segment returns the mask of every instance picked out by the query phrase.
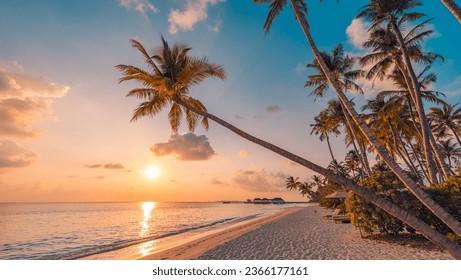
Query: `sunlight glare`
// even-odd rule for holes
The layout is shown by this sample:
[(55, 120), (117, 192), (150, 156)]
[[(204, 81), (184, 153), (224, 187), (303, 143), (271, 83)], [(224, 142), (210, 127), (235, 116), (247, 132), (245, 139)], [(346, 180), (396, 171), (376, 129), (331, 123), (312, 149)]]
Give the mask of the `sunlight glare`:
[(160, 176), (160, 171), (159, 167), (155, 166), (148, 166), (144, 171), (144, 175), (149, 179), (155, 179)]

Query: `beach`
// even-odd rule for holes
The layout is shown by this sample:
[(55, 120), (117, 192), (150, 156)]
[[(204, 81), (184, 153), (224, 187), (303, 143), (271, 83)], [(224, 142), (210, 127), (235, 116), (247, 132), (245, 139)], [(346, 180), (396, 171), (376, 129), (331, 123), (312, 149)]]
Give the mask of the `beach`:
[(294, 260), (451, 260), (450, 255), (436, 248), (428, 248), (429, 246), (419, 246), (413, 242), (388, 242), (367, 238), (361, 238), (359, 231), (350, 224), (336, 224), (332, 221), (321, 219), (328, 211), (318, 206), (288, 208), (273, 215), (225, 229), (172, 248), (143, 257), (142, 259), (166, 259), (170, 260), (181, 259), (221, 260), (263, 260), (267, 259)]

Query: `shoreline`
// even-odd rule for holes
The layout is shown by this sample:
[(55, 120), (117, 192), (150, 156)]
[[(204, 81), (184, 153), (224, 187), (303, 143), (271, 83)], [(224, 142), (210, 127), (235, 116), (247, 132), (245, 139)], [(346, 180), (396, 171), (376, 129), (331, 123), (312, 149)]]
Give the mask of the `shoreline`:
[(253, 220), (243, 222), (224, 228), (205, 233), (198, 236), (194, 236), (193, 240), (189, 240), (182, 244), (147, 254), (146, 255), (135, 259), (144, 260), (187, 260), (194, 259), (215, 248), (218, 246), (235, 239), (242, 235), (255, 230), (264, 225), (281, 219), (288, 215), (293, 214), (307, 207), (290, 207), (292, 208), (287, 208), (273, 214)]

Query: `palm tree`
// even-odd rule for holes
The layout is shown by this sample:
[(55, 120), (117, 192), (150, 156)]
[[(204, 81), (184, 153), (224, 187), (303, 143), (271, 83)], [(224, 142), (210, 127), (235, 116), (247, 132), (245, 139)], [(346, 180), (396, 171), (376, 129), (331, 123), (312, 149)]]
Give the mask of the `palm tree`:
[[(206, 58), (198, 59), (188, 55), (190, 48), (184, 45), (174, 45), (172, 49), (162, 36), (162, 47), (151, 56), (139, 41), (132, 39), (131, 44), (145, 57), (149, 72), (133, 66), (120, 64), (116, 66), (124, 75), (118, 82), (133, 80), (141, 82), (143, 87), (132, 90), (126, 95), (148, 100), (139, 105), (135, 110), (131, 121), (135, 121), (141, 117), (148, 116), (154, 116), (160, 112), (168, 103), (171, 107), (168, 116), (171, 128), (174, 132), (178, 131), (181, 121), (185, 115), (190, 131), (194, 130), (200, 116), (187, 108), (182, 108), (174, 99), (179, 99), (196, 109), (206, 112), (206, 108), (199, 100), (192, 98), (189, 94), (189, 90), (191, 86), (198, 84), (205, 79), (211, 77), (216, 77), (221, 79), (225, 79), (225, 73), (222, 66), (208, 62)], [(201, 115), (201, 122), (205, 129), (208, 129), (208, 119)]]
[(320, 142), (326, 140), (328, 145), (329, 151), (333, 161), (336, 161), (331, 146), (329, 139), (329, 134), (332, 133), (336, 135), (340, 135), (339, 126), (339, 122), (332, 118), (330, 118), (327, 111), (321, 111), (319, 115), (314, 118), (315, 123), (311, 124), (312, 129), (311, 131), (311, 135), (314, 134), (319, 136)]
[(459, 103), (452, 106), (446, 103), (444, 103), (442, 108), (435, 107), (431, 107), (430, 110), (431, 111), (428, 115), (432, 123), (434, 130), (439, 133), (449, 128), (455, 137), (459, 145), (461, 146), (461, 141), (460, 137), (461, 129), (461, 108), (455, 109)]
[[(342, 104), (349, 113), (354, 121), (387, 165), (410, 191), (432, 212), (437, 216), (457, 234), (461, 236), (461, 223), (432, 199), (427, 193), (423, 191), (415, 181), (395, 162), (368, 127), (347, 98), (323, 59), (311, 35), (309, 25), (307, 19), (307, 5), (304, 0), (252, 0), (256, 3), (270, 4), (270, 9), (264, 27), (266, 33), (269, 32), (273, 20), (281, 13), (283, 9), (289, 2), (297, 20), (300, 25), (307, 40), (319, 64), (333, 88)], [(403, 39), (399, 40), (399, 45)]]
[[(340, 44), (333, 50), (331, 55), (326, 52), (319, 52), (328, 68), (331, 72), (339, 86), (344, 92), (349, 91), (355, 91), (363, 94), (361, 87), (355, 83), (356, 79), (364, 75), (364, 71), (360, 70), (351, 70), (357, 58), (346, 56), (344, 54), (343, 46)], [(316, 74), (308, 76), (308, 80), (305, 84), (305, 87), (315, 87), (310, 94), (319, 97), (323, 97), (326, 92), (329, 88), (329, 82), (327, 78), (316, 58), (314, 61), (305, 67), (315, 70)], [(355, 145), (354, 141), (358, 141), (359, 137), (349, 114), (344, 110), (342, 102), (339, 102), (341, 111), (343, 111), (343, 115), (345, 120), (344, 124), (351, 136), (352, 140), (351, 142)], [(367, 163), (368, 161), (366, 153), (362, 148), (360, 151), (361, 161), (364, 162), (365, 173), (369, 174), (371, 171)]]
[[(359, 70), (351, 70), (357, 59), (353, 57), (345, 56), (342, 44), (338, 44), (333, 50), (331, 56), (329, 53), (322, 51), (320, 53), (328, 68), (335, 77), (338, 84), (343, 91), (355, 91), (363, 94), (361, 87), (355, 83), (355, 80), (363, 75), (365, 71)], [(309, 75), (308, 80), (305, 84), (305, 87), (315, 87), (313, 91), (310, 94), (321, 98), (329, 88), (329, 82), (317, 60), (316, 59), (311, 63), (306, 65), (307, 68), (313, 69), (316, 73), (315, 75)]]
[(461, 147), (457, 147), (457, 143), (451, 143), (451, 139), (446, 139), (448, 140), (444, 140), (440, 141), (439, 145), (442, 152), (445, 157), (448, 161), (450, 169), (453, 169), (452, 160), (452, 159), (457, 163), (458, 163), (460, 158), (461, 158)]
[(291, 176), (286, 179), (286, 185), (287, 189), (292, 190), (297, 190), (300, 186), (302, 184), (299, 180), (299, 177), (293, 178), (295, 177)]
[[(188, 110), (204, 119), (209, 119), (219, 124), (245, 139), (297, 163), (338, 183), (343, 185), (365, 199), (376, 205), (395, 217), (403, 221), (423, 234), (430, 240), (444, 247), (454, 258), (461, 259), (461, 249), (442, 234), (438, 232), (412, 214), (371, 191), (344, 177), (336, 174), (316, 164), (279, 147), (251, 135), (241, 130), (229, 123), (208, 112), (203, 108), (187, 102), (190, 92), (190, 88), (209, 77), (217, 77), (222, 79), (226, 76), (223, 69), (220, 65), (209, 63), (206, 58), (199, 59), (190, 57), (187, 53), (191, 50), (185, 46), (176, 45), (171, 49), (167, 43), (162, 37), (162, 44), (152, 56), (147, 53), (142, 45), (132, 42), (134, 46), (144, 57), (148, 65), (148, 71), (136, 67), (124, 65), (117, 65), (123, 75), (121, 81), (133, 80), (142, 84), (146, 94), (138, 94), (134, 96), (148, 101), (150, 105), (146, 105), (146, 115), (153, 116), (169, 104), (177, 104), (184, 110)], [(153, 101), (158, 98), (164, 98), (165, 102), (161, 103)], [(195, 61), (202, 61), (202, 63), (195, 63)], [(175, 53), (182, 54), (174, 56)], [(179, 50), (173, 53), (175, 49)]]
[(441, 0), (441, 1), (447, 8), (455, 17), (461, 24), (461, 8), (454, 2), (456, 1), (450, 0)]
[(373, 23), (371, 29), (379, 28), (383, 24), (388, 24), (388, 26), (393, 32), (397, 40), (404, 68), (402, 72), (409, 77), (408, 82), (408, 86), (413, 100), (420, 118), (423, 140), (424, 153), (425, 155), (431, 183), (438, 183), (436, 173), (434, 160), (431, 147), (430, 138), (431, 131), (424, 113), (424, 107), (421, 96), (420, 88), (410, 59), (410, 55), (398, 23), (411, 22), (421, 18), (426, 15), (420, 13), (407, 11), (421, 5), (421, 2), (417, 0), (405, 0), (401, 1), (389, 0), (370, 0), (370, 4), (363, 7), (357, 18), (362, 18), (371, 19)]

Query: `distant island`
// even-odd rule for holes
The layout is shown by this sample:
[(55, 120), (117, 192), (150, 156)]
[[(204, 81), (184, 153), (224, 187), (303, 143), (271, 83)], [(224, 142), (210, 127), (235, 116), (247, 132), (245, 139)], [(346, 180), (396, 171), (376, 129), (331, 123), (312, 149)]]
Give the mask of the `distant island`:
[(232, 201), (228, 200), (218, 201), (224, 204), (229, 204), (233, 203), (233, 204), (237, 203), (254, 204), (293, 204), (306, 203), (310, 203), (306, 201), (298, 202), (286, 202), (283, 198), (279, 197), (276, 197), (271, 199), (267, 198), (260, 198), (248, 199), (245, 201)]

